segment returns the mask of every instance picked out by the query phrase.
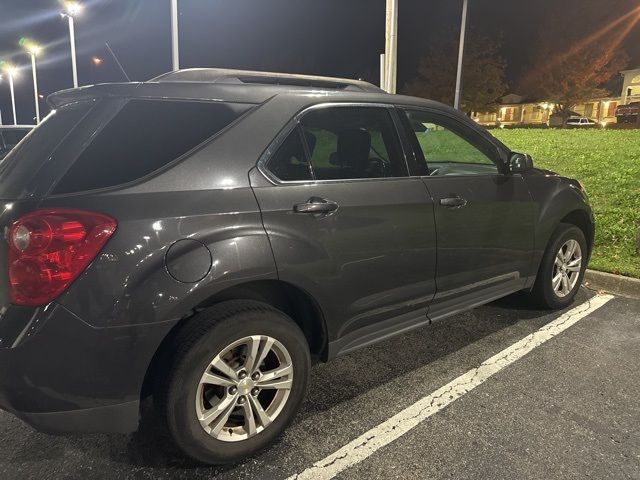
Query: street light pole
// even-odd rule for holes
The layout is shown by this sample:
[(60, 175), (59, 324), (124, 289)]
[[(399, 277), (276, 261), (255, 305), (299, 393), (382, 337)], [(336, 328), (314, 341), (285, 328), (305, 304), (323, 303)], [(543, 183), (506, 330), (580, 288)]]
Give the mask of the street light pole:
[(39, 98), (38, 91), (37, 79), (36, 66), (36, 52), (30, 52), (32, 68), (33, 83), (34, 89), (35, 112), (36, 114), (36, 124), (39, 124), (40, 120)]
[(13, 71), (14, 70), (10, 69), (7, 71), (9, 78), (9, 83), (11, 95), (12, 106), (12, 110), (14, 122), (14, 125), (17, 125), (17, 117), (16, 113), (15, 96), (14, 88), (13, 75)]
[(464, 52), (466, 31), (466, 27), (468, 12), (468, 0), (463, 0), (462, 18), (459, 45), (459, 49), (457, 71), (455, 93), (454, 106), (455, 110), (460, 108), (462, 84), (462, 73)]
[(398, 20), (398, 0), (387, 0), (386, 5), (385, 59), (385, 79), (384, 84), (386, 92), (396, 94), (397, 72), (397, 42)]
[(172, 69), (175, 71), (180, 69), (179, 62), (179, 40), (178, 31), (179, 27), (178, 22), (178, 0), (171, 0), (171, 33), (172, 55)]
[(73, 15), (67, 15), (69, 28), (70, 42), (71, 54), (72, 64), (73, 82), (74, 88), (78, 87), (77, 67), (76, 58), (75, 36), (74, 25), (74, 19)]
[(75, 1), (66, 1), (64, 3), (65, 11), (61, 13), (62, 18), (66, 17), (68, 21), (72, 64), (73, 82), (74, 88), (78, 88), (77, 62), (76, 61), (76, 50), (75, 37), (74, 20), (75, 16), (80, 12), (82, 8), (81, 4)]
[(39, 124), (40, 120), (39, 100), (37, 79), (36, 64), (36, 56), (39, 55), (42, 49), (38, 44), (31, 40), (23, 37), (21, 38), (19, 43), (31, 57), (31, 61), (33, 82), (34, 96), (36, 119), (36, 124)]

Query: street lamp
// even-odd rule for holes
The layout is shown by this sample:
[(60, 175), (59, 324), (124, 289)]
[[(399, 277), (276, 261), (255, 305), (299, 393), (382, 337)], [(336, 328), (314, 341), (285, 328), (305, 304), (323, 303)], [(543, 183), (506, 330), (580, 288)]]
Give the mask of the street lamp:
[(34, 42), (29, 40), (21, 40), (20, 44), (25, 48), (26, 52), (30, 55), (31, 59), (33, 82), (34, 92), (34, 96), (36, 119), (36, 124), (40, 123), (40, 118), (39, 99), (37, 79), (36, 64), (36, 56), (42, 52), (42, 48)]
[(0, 66), (7, 75), (9, 79), (9, 83), (11, 95), (12, 107), (12, 111), (13, 115), (14, 125), (17, 125), (16, 107), (15, 103), (14, 80), (14, 76), (18, 69), (14, 66), (5, 62), (0, 62)]
[(73, 80), (74, 88), (78, 87), (75, 43), (74, 20), (75, 16), (82, 10), (82, 5), (75, 1), (66, 1), (64, 4), (65, 11), (61, 12), (61, 17), (68, 19), (70, 42), (72, 62)]

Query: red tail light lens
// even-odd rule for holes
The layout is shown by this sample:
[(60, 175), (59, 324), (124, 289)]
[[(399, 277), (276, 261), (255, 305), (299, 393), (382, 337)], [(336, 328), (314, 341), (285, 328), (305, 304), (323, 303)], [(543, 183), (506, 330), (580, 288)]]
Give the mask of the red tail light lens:
[(9, 274), (11, 302), (16, 305), (33, 306), (45, 305), (59, 296), (86, 268), (94, 259), (115, 231), (117, 224), (115, 220), (105, 215), (85, 211), (56, 209), (36, 211), (17, 220), (11, 227), (7, 238), (9, 246)]

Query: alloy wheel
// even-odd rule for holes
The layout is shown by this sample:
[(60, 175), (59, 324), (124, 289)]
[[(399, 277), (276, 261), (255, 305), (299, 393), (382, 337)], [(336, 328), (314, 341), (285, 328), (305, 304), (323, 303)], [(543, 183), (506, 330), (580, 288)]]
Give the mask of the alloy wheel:
[(227, 346), (210, 362), (200, 380), (196, 395), (196, 414), (201, 425), (207, 433), (218, 440), (231, 442), (245, 440), (259, 433), (273, 423), (286, 405), (293, 382), (293, 364), (289, 353), (282, 343), (269, 336), (252, 335), (241, 339)]
[(553, 290), (556, 296), (563, 298), (567, 296), (573, 289), (578, 281), (581, 272), (582, 260), (582, 252), (579, 242), (573, 239), (569, 239), (563, 244), (556, 255), (553, 268), (551, 281)]

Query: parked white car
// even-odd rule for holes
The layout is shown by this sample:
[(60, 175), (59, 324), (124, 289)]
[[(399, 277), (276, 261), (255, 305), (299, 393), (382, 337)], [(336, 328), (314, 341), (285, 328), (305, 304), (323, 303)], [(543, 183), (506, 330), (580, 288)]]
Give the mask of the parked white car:
[(597, 122), (588, 118), (584, 117), (571, 117), (567, 120), (566, 124), (567, 126), (580, 127), (591, 127), (596, 126)]

